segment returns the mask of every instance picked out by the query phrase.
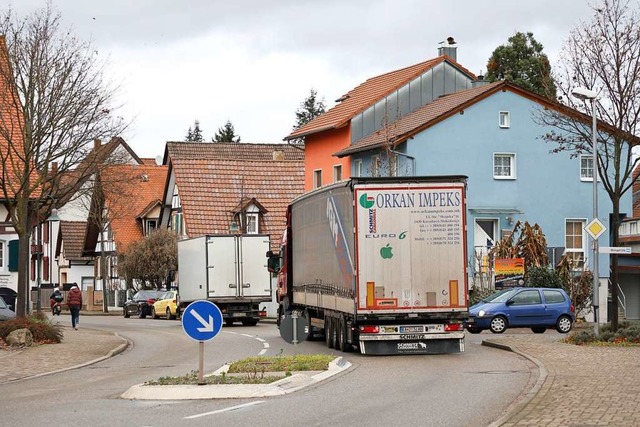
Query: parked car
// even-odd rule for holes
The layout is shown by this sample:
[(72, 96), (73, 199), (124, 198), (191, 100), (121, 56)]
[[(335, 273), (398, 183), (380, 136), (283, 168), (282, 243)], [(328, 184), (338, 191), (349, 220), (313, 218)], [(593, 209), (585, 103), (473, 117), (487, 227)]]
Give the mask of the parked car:
[(9, 320), (15, 318), (15, 312), (11, 310), (4, 300), (2, 296), (0, 296), (0, 321)]
[(177, 301), (177, 291), (168, 291), (158, 300), (153, 304), (152, 309), (152, 316), (155, 320), (161, 316), (166, 316), (166, 318), (171, 320), (176, 319), (179, 314), (178, 306)]
[(9, 308), (15, 312), (15, 302), (17, 298), (17, 292), (10, 288), (6, 287), (0, 287), (0, 297), (2, 297), (7, 305), (9, 306)]
[(544, 333), (547, 328), (554, 328), (561, 333), (568, 333), (572, 328), (575, 318), (575, 309), (569, 297), (564, 290), (557, 288), (527, 288), (519, 287), (499, 291), (484, 299), (470, 308), (466, 329), (471, 333), (479, 333), (484, 330), (488, 329), (495, 333), (502, 333), (509, 328), (531, 328), (534, 333)]
[(165, 294), (165, 291), (149, 290), (142, 290), (134, 294), (132, 298), (126, 301), (123, 307), (123, 314), (125, 318), (129, 318), (132, 315), (136, 315), (141, 318), (145, 318), (147, 315), (151, 315), (153, 304)]

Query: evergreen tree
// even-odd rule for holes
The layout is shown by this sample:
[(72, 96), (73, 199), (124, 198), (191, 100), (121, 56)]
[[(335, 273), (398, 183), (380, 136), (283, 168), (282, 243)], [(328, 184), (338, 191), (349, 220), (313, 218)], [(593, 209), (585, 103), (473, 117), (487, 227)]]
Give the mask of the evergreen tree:
[(200, 128), (199, 122), (196, 118), (193, 128), (189, 127), (188, 133), (185, 137), (185, 141), (188, 142), (203, 142), (204, 140), (201, 129)]
[(309, 95), (300, 105), (295, 114), (296, 116), (296, 123), (292, 129), (297, 129), (304, 125), (325, 112), (326, 107), (324, 99), (318, 101), (317, 92), (312, 88)]
[(236, 135), (235, 132), (234, 127), (230, 120), (227, 120), (224, 126), (219, 128), (215, 135), (212, 139), (213, 142), (234, 142), (239, 143), (241, 139), (240, 136)]
[(556, 87), (551, 76), (551, 69), (548, 58), (543, 52), (543, 46), (535, 40), (531, 32), (525, 33), (518, 32), (508, 39), (508, 44), (496, 47), (488, 61), (486, 79), (491, 82), (502, 80), (510, 81), (526, 89), (546, 97), (552, 100), (556, 100)]

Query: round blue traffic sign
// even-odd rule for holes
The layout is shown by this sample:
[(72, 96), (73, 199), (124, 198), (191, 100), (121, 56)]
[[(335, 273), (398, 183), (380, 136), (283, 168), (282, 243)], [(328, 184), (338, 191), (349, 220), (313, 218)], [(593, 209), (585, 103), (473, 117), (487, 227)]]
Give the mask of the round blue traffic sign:
[(223, 323), (223, 319), (221, 311), (214, 303), (204, 300), (191, 302), (181, 315), (183, 329), (188, 336), (194, 340), (199, 341), (204, 341), (212, 339), (220, 332)]

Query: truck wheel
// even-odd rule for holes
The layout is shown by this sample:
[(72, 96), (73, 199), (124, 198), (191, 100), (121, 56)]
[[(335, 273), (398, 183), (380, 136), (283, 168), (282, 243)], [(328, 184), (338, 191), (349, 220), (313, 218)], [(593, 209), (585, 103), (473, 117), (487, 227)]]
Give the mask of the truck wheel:
[(258, 320), (254, 319), (244, 319), (241, 321), (243, 326), (256, 326), (258, 322)]
[(334, 323), (330, 317), (325, 317), (324, 326), (325, 339), (327, 347), (330, 348), (334, 348), (335, 344), (335, 335), (334, 337), (335, 332)]
[(338, 321), (336, 350), (338, 349), (344, 352), (351, 352), (352, 348), (351, 344), (347, 341), (347, 335), (346, 322), (344, 317), (341, 315)]
[(224, 321), (226, 326), (232, 326), (234, 322), (234, 321), (230, 319), (227, 319)]

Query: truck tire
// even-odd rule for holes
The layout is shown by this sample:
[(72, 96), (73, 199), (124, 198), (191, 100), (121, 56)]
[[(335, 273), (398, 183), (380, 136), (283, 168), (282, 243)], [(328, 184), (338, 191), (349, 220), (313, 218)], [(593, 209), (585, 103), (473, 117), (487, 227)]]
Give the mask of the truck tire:
[(333, 319), (329, 317), (325, 317), (324, 326), (325, 340), (328, 348), (335, 348), (335, 331)]
[(351, 352), (352, 348), (351, 344), (347, 341), (347, 335), (346, 322), (344, 316), (340, 316), (340, 317), (337, 321), (337, 337), (336, 348), (344, 352)]
[(254, 319), (244, 319), (241, 321), (243, 326), (256, 326), (258, 322), (258, 320)]

